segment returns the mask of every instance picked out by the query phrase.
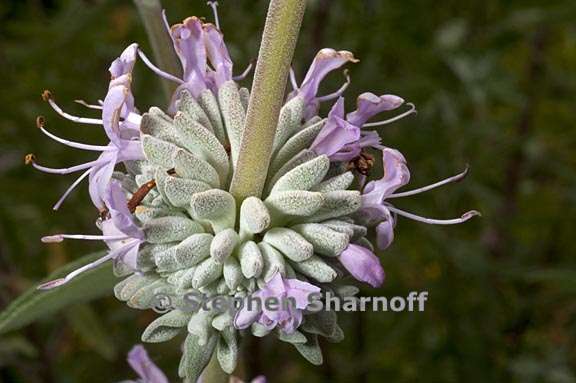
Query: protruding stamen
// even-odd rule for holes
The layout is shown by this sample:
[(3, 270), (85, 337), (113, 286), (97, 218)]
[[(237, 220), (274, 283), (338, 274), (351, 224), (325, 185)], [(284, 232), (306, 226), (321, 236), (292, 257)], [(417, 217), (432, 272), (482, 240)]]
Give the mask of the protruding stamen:
[(233, 77), (233, 80), (236, 81), (240, 81), (246, 78), (248, 75), (252, 70), (254, 66), (255, 60), (252, 60), (247, 67), (240, 75), (236, 76)]
[(64, 193), (53, 207), (53, 210), (58, 210), (65, 200), (71, 193), (82, 181), (84, 179), (91, 173), (92, 169), (93, 168), (90, 168), (74, 181), (72, 184)]
[(101, 104), (90, 104), (83, 100), (79, 99), (73, 101), (75, 102), (86, 107), (86, 108), (100, 110), (103, 108)]
[(432, 184), (416, 189), (408, 191), (397, 193), (392, 194), (387, 197), (387, 199), (392, 198), (396, 198), (409, 196), (425, 192), (452, 182), (457, 182), (463, 179), (467, 174), (469, 170), (469, 166), (466, 166), (465, 170), (457, 175), (453, 176)]
[(44, 283), (38, 286), (37, 289), (42, 290), (48, 290), (65, 284), (77, 276), (86, 271), (92, 269), (109, 260), (112, 256), (109, 254), (100, 258), (95, 261), (81, 267), (73, 271), (67, 275), (63, 278), (58, 279)]
[(409, 110), (395, 117), (386, 120), (369, 123), (366, 123), (362, 126), (367, 127), (374, 127), (386, 125), (394, 122), (399, 120), (412, 114), (417, 114), (416, 106), (412, 103), (407, 103), (406, 105), (410, 108)]
[(159, 76), (171, 81), (173, 81), (179, 84), (183, 84), (185, 82), (181, 79), (180, 79), (173, 75), (162, 70), (154, 65), (148, 58), (144, 53), (142, 50), (138, 49), (138, 53), (143, 62), (155, 73)]
[(467, 221), (475, 216), (482, 216), (479, 212), (474, 210), (466, 212), (460, 218), (452, 219), (432, 219), (419, 216), (396, 208), (390, 205), (385, 206), (392, 212), (410, 219), (421, 222), (429, 224), (445, 225), (449, 225), (462, 223)]
[(120, 240), (131, 238), (125, 235), (111, 235), (107, 236), (103, 235), (93, 235), (71, 234), (56, 234), (58, 235), (45, 236), (40, 239), (44, 243), (54, 243), (61, 242), (65, 239), (91, 240), (105, 241)]
[(219, 18), (217, 9), (218, 5), (218, 1), (207, 1), (207, 5), (209, 5), (212, 9), (214, 16), (216, 28), (221, 31), (220, 27)]
[(299, 90), (299, 86), (298, 86), (296, 78), (294, 69), (291, 66), (290, 71), (290, 78), (291, 84), (293, 88), (294, 92), (295, 91)]
[(43, 116), (38, 116), (36, 120), (36, 124), (39, 129), (46, 135), (56, 141), (65, 145), (75, 148), (84, 150), (95, 151), (100, 151), (98, 152), (113, 150), (114, 148), (108, 146), (92, 145), (79, 143), (64, 139), (61, 138), (51, 133), (45, 129), (45, 120)]
[(82, 164), (67, 168), (50, 168), (42, 166), (37, 164), (35, 155), (29, 153), (25, 158), (25, 164), (30, 165), (30, 164), (36, 169), (47, 173), (56, 174), (68, 174), (87, 169), (99, 164), (101, 162), (97, 160), (88, 162), (84, 164)]
[(46, 89), (42, 94), (42, 99), (50, 104), (51, 107), (59, 114), (63, 117), (69, 120), (79, 123), (98, 125), (102, 125), (102, 119), (85, 118), (72, 115), (65, 112), (54, 102), (53, 96), (51, 92)]
[(345, 69), (343, 72), (346, 80), (344, 84), (337, 91), (325, 96), (317, 97), (317, 101), (322, 102), (328, 101), (340, 97), (348, 87), (350, 85), (351, 81), (348, 69)]

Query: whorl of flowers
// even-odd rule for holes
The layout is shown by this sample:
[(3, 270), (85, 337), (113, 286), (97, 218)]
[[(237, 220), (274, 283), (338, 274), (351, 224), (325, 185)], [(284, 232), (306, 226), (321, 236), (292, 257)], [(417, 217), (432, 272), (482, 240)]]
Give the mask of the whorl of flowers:
[[(417, 216), (391, 205), (391, 199), (412, 195), (462, 178), (465, 173), (420, 189), (398, 192), (409, 180), (409, 170), (402, 153), (382, 145), (379, 134), (366, 128), (387, 124), (414, 112), (411, 103), (407, 112), (381, 122), (367, 123), (373, 116), (400, 108), (405, 100), (395, 95), (360, 94), (355, 111), (345, 113), (342, 95), (349, 81), (333, 94), (318, 96), (319, 83), (331, 72), (357, 60), (350, 52), (323, 49), (317, 54), (300, 86), (292, 75), (293, 86), (279, 118), (264, 196), (237, 201), (228, 191), (239, 153), (249, 93), (232, 75), (233, 66), (220, 29), (193, 16), (168, 29), (184, 71), (181, 78), (161, 71), (133, 43), (110, 66), (111, 79), (107, 93), (99, 105), (84, 105), (102, 112), (100, 119), (74, 117), (62, 111), (49, 91), (44, 93), (45, 100), (63, 117), (82, 123), (102, 125), (110, 141), (107, 145), (89, 145), (62, 139), (47, 130), (44, 119), (39, 118), (38, 127), (46, 136), (71, 147), (100, 153), (94, 161), (58, 170), (39, 165), (31, 154), (26, 160), (41, 171), (59, 174), (83, 172), (54, 208), (85, 178), (89, 179), (90, 196), (99, 213), (99, 235), (54, 235), (42, 238), (46, 242), (58, 242), (66, 238), (104, 241), (110, 250), (104, 257), (69, 274), (64, 278), (41, 285), (42, 290), (62, 285), (87, 270), (112, 259), (117, 275), (125, 278), (114, 288), (116, 297), (136, 309), (151, 309), (159, 294), (171, 297), (174, 308), (151, 323), (141, 336), (144, 342), (163, 342), (187, 332), (179, 374), (193, 383), (215, 352), (223, 370), (231, 374), (238, 362), (238, 331), (248, 328), (256, 337), (271, 334), (292, 345), (312, 363), (322, 363), (318, 335), (337, 342), (344, 337), (334, 312), (306, 312), (309, 294), (328, 291), (345, 296), (356, 292), (344, 283), (351, 277), (377, 288), (384, 281), (384, 272), (367, 234), (374, 228), (378, 247), (383, 250), (392, 243), (397, 216), (438, 224), (462, 223), (477, 213), (469, 212), (454, 220), (433, 220)], [(167, 112), (153, 106), (143, 114), (136, 109), (131, 89), (132, 71), (138, 56), (156, 73), (179, 84)], [(294, 307), (275, 311), (243, 308), (234, 315), (209, 307), (193, 313), (184, 309), (184, 294), (193, 291), (212, 297), (290, 297), (297, 303)], [(384, 172), (382, 179), (364, 183), (373, 159), (365, 148), (381, 150)], [(326, 119), (318, 116), (319, 103), (336, 100)]]

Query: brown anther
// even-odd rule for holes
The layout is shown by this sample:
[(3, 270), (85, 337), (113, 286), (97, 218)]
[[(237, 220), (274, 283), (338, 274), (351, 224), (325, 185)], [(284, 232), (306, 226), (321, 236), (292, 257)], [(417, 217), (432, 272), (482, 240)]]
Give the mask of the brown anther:
[(36, 162), (36, 156), (33, 154), (27, 154), (25, 157), (25, 163), (26, 165), (30, 165)]
[(231, 153), (231, 145), (227, 143), (227, 144), (224, 145), (224, 148), (227, 154), (230, 155)]
[(53, 97), (52, 93), (48, 90), (44, 90), (41, 96), (44, 101), (47, 102), (52, 99), (53, 99)]
[(347, 170), (355, 170), (359, 173), (363, 175), (367, 176), (374, 164), (374, 157), (366, 152), (361, 152), (360, 156), (349, 162), (347, 166)]
[(134, 213), (137, 207), (151, 190), (156, 187), (156, 180), (151, 180), (141, 186), (136, 192), (135, 191), (127, 204), (128, 208), (131, 213)]
[(36, 121), (36, 125), (38, 129), (44, 128), (45, 124), (45, 118), (42, 116), (37, 116)]
[(172, 169), (167, 170), (167, 174), (170, 175), (176, 175), (176, 172), (174, 168), (170, 168)]
[(99, 216), (102, 220), (106, 220), (110, 218), (109, 210), (107, 208), (103, 208), (99, 210)]

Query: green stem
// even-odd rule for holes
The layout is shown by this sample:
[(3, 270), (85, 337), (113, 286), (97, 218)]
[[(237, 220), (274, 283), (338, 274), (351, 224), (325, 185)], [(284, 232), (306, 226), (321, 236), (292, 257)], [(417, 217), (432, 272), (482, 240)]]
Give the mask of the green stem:
[(249, 196), (260, 196), (265, 183), (279, 114), (283, 103), (289, 71), (305, 8), (306, 0), (271, 0), (263, 34), (250, 97), (236, 170), (232, 180), (230, 191), (239, 202)]
[[(182, 72), (171, 38), (164, 25), (160, 0), (134, 0), (147, 33), (152, 50), (156, 65), (164, 71), (179, 77)], [(169, 101), (177, 85), (175, 83), (165, 79), (161, 79), (164, 92)]]

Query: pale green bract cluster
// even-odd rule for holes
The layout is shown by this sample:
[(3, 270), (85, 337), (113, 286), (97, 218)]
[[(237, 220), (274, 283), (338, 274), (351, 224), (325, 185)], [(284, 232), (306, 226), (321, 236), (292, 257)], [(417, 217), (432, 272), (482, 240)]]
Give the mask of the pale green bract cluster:
[[(358, 190), (348, 190), (355, 176), (338, 163), (331, 163), (327, 155), (318, 155), (308, 149), (325, 122), (317, 116), (303, 125), (304, 101), (298, 96), (289, 100), (281, 110), (268, 178), (262, 199), (250, 196), (239, 206), (228, 190), (238, 155), (249, 91), (228, 80), (219, 90), (217, 97), (208, 89), (195, 99), (186, 91), (182, 92), (173, 118), (154, 106), (141, 117), (141, 141), (146, 160), (127, 162), (127, 173), (114, 172), (129, 198), (146, 184), (155, 180), (155, 185), (136, 208), (134, 215), (141, 224), (147, 242), (141, 246), (138, 261), (139, 271), (128, 276), (115, 287), (115, 296), (137, 310), (153, 308), (159, 296), (168, 296), (175, 308), (161, 316), (149, 325), (142, 337), (145, 342), (164, 342), (187, 330), (187, 334), (179, 375), (194, 383), (215, 351), (223, 371), (233, 373), (238, 357), (238, 336), (230, 311), (202, 310), (194, 313), (181, 309), (185, 294), (194, 291), (208, 296), (245, 297), (263, 287), (278, 272), (284, 277), (306, 280), (342, 296), (356, 293), (354, 287), (329, 285), (340, 274), (336, 259), (350, 243), (371, 247), (365, 237), (367, 228), (355, 224), (350, 215), (361, 207), (361, 196)], [(323, 311), (305, 316), (304, 322), (296, 332), (289, 334), (274, 330), (279, 339), (291, 343), (311, 362), (319, 364), (322, 358), (317, 339), (318, 334), (336, 342), (344, 338), (334, 312)], [(255, 322), (251, 327), (252, 335), (263, 336), (270, 331)], [(123, 276), (132, 273), (118, 261), (115, 271)]]

